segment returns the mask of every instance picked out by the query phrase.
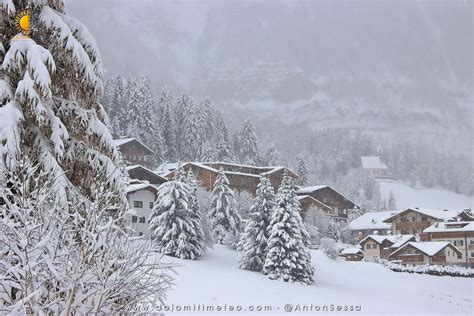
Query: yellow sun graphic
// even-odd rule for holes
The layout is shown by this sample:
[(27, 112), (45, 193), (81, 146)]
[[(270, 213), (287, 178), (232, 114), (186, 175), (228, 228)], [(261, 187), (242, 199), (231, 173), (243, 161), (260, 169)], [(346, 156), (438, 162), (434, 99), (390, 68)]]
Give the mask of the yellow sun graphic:
[(17, 30), (23, 34), (24, 35), (28, 35), (28, 14), (26, 11), (23, 11), (19, 12), (15, 19), (15, 23)]

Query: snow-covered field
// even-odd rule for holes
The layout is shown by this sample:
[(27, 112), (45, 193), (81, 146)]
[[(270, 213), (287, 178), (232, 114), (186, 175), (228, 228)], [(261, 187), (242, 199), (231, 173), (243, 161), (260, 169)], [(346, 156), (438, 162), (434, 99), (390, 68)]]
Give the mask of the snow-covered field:
[[(198, 261), (181, 260), (169, 257), (165, 259), (183, 265), (176, 269), (178, 273), (176, 284), (169, 293), (168, 306), (179, 306), (204, 304), (215, 306), (241, 306), (244, 311), (238, 315), (247, 314), (250, 307), (271, 306), (272, 311), (259, 313), (268, 315), (285, 312), (285, 305), (290, 304), (294, 309), (308, 307), (337, 305), (360, 306), (362, 311), (355, 314), (392, 314), (409, 313), (414, 315), (453, 314), (473, 314), (473, 280), (465, 278), (443, 277), (402, 273), (397, 273), (375, 263), (358, 262), (332, 261), (319, 251), (312, 250), (312, 262), (316, 270), (315, 284), (308, 286), (271, 280), (262, 274), (238, 269), (240, 253), (221, 246), (217, 246)], [(187, 312), (190, 315), (207, 313)]]
[(400, 181), (388, 180), (378, 180), (380, 187), (381, 194), (384, 199), (388, 199), (391, 190), (395, 197), (397, 205), (397, 209), (405, 209), (411, 207), (415, 207), (441, 209), (459, 209), (474, 208), (474, 197), (470, 197), (452, 192), (438, 189), (422, 188), (412, 188), (406, 183)]

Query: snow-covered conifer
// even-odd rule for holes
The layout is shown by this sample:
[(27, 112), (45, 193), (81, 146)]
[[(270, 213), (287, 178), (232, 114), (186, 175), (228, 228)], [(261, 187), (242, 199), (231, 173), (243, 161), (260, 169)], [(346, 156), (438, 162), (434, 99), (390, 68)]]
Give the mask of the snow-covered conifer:
[(196, 218), (192, 212), (189, 200), (190, 193), (188, 186), (184, 183), (177, 181), (171, 181), (163, 184), (159, 187), (158, 192), (157, 201), (149, 218), (150, 228), (150, 237), (156, 244), (161, 253), (180, 258), (194, 260), (201, 256), (203, 251), (203, 245), (202, 240), (198, 237), (197, 230), (202, 228), (197, 226)]
[(257, 188), (256, 195), (251, 208), (251, 214), (245, 228), (240, 247), (243, 251), (243, 255), (240, 264), (240, 268), (243, 269), (255, 271), (261, 271), (267, 255), (268, 238), (270, 233), (269, 228), (272, 212), (275, 202), (274, 190), (269, 180), (265, 177), (261, 177), (260, 182)]
[(298, 174), (300, 178), (299, 179), (299, 184), (302, 186), (304, 186), (308, 185), (308, 170), (306, 164), (306, 162), (303, 156), (300, 156), (298, 164)]
[(174, 118), (172, 112), (173, 95), (172, 94), (168, 87), (164, 87), (160, 95), (159, 104), (162, 108), (161, 125), (162, 133), (164, 144), (165, 152), (164, 156), (166, 160), (171, 161), (176, 160), (176, 127)]
[(327, 236), (337, 242), (340, 238), (340, 228), (338, 224), (333, 220), (331, 220), (327, 228)]
[(221, 168), (214, 184), (214, 187), (211, 194), (211, 202), (209, 207), (208, 216), (210, 220), (212, 233), (216, 242), (220, 244), (225, 244), (226, 240), (229, 240), (239, 235), (241, 227), (241, 218), (237, 210), (237, 204), (232, 190), (229, 185), (229, 181)]
[(396, 210), (397, 206), (396, 207), (396, 202), (395, 197), (392, 191), (390, 191), (389, 198), (387, 204), (388, 202), (388, 209), (389, 211), (393, 211)]
[(272, 144), (268, 150), (265, 156), (265, 164), (269, 166), (277, 166), (279, 165), (280, 155), (274, 144)]
[(244, 123), (243, 127), (239, 135), (239, 149), (240, 159), (241, 163), (252, 165), (258, 165), (260, 161), (259, 156), (259, 151), (258, 142), (254, 127), (248, 118)]
[(278, 191), (276, 198), (276, 203), (269, 228), (268, 251), (263, 268), (263, 273), (267, 275), (272, 279), (279, 279), (291, 282), (299, 282), (305, 284), (309, 284), (313, 283), (314, 268), (311, 264), (311, 256), (303, 241), (303, 237), (301, 229), (301, 217), (299, 213), (299, 209), (295, 207), (297, 199), (292, 182), (285, 170), (282, 183)]
[(186, 183), (189, 188), (189, 192), (190, 216), (193, 223), (195, 227), (195, 241), (199, 246), (200, 249), (205, 249), (205, 238), (203, 230), (202, 220), (201, 215), (201, 207), (199, 202), (198, 193), (198, 182), (191, 169), (189, 169), (186, 179)]

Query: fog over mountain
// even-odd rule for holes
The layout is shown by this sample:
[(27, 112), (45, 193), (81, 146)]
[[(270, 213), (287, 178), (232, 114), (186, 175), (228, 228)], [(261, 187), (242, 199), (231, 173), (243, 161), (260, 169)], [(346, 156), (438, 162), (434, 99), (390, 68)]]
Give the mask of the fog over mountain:
[(368, 131), (376, 134), (419, 137), (442, 141), (451, 148), (462, 151), (470, 150), (472, 134), (473, 77), (473, 26), (472, 1), (212, 1), (166, 1), (68, 0), (68, 12), (78, 18), (89, 28), (99, 44), (107, 76), (149, 75), (157, 92), (165, 85), (172, 85), (177, 91), (186, 90), (201, 98), (208, 98), (238, 118), (252, 115), (256, 119), (270, 116), (291, 123), (298, 123), (315, 128), (338, 126)]

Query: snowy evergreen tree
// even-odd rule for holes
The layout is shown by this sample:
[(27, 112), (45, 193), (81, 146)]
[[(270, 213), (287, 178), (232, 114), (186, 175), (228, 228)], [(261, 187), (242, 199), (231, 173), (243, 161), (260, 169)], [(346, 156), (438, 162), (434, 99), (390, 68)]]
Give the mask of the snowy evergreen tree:
[(257, 186), (256, 195), (251, 208), (251, 215), (246, 225), (240, 247), (243, 251), (243, 255), (240, 264), (240, 268), (253, 271), (261, 271), (266, 258), (268, 242), (270, 221), (272, 216), (272, 212), (275, 202), (274, 190), (269, 180), (265, 177), (261, 177), (259, 185)]
[(260, 163), (259, 154), (258, 142), (255, 130), (250, 120), (246, 120), (241, 131), (238, 136), (239, 141), (238, 142), (240, 162), (246, 164), (253, 165), (257, 165)]
[(299, 185), (303, 186), (307, 186), (309, 181), (308, 180), (308, 171), (305, 160), (302, 156), (300, 156), (298, 166), (298, 174), (300, 178), (299, 179)]
[(189, 169), (186, 179), (186, 184), (188, 185), (190, 194), (189, 198), (190, 210), (190, 216), (192, 221), (195, 227), (195, 243), (198, 244), (200, 249), (205, 249), (205, 236), (204, 236), (202, 220), (201, 215), (201, 207), (199, 203), (198, 190), (198, 183), (191, 169)]
[(241, 222), (241, 218), (237, 210), (237, 204), (232, 190), (229, 185), (229, 181), (225, 175), (221, 168), (215, 181), (213, 191), (212, 189), (210, 207), (208, 212), (208, 216), (211, 222), (211, 228), (215, 241), (220, 244), (224, 244), (228, 240), (239, 235), (242, 223)]
[(177, 158), (176, 155), (176, 124), (174, 119), (172, 110), (173, 96), (171, 92), (168, 87), (164, 87), (160, 95), (159, 104), (162, 109), (161, 124), (165, 152), (164, 156), (167, 161), (173, 161)]
[(340, 228), (338, 224), (333, 220), (330, 220), (329, 224), (327, 228), (327, 236), (337, 242), (340, 238)]
[(268, 251), (263, 268), (263, 273), (275, 280), (280, 279), (288, 282), (299, 282), (305, 284), (309, 284), (313, 283), (314, 268), (311, 264), (311, 259), (310, 254), (303, 241), (303, 237), (301, 229), (301, 217), (299, 213), (299, 209), (295, 207), (297, 199), (292, 182), (285, 171), (282, 183), (278, 191), (276, 198), (276, 205), (273, 212), (269, 228)]
[(156, 244), (161, 253), (180, 258), (194, 260), (201, 256), (203, 252), (203, 246), (201, 232), (197, 233), (202, 227), (197, 226), (196, 215), (191, 208), (192, 206), (189, 202), (190, 191), (187, 185), (178, 181), (171, 181), (163, 184), (159, 187), (158, 192), (157, 201), (149, 218), (150, 228), (150, 237)]
[(192, 102), (186, 109), (183, 115), (181, 141), (181, 158), (185, 161), (194, 161), (199, 160), (200, 147), (201, 139), (200, 141), (199, 120), (198, 122), (199, 117), (197, 111), (197, 107)]
[[(0, 180), (8, 186), (0, 186), (0, 221), (0, 232), (2, 261), (0, 268), (0, 297), (3, 312), (15, 314), (111, 314), (148, 303), (155, 306), (163, 297), (166, 281), (158, 262), (146, 245), (135, 245), (122, 225), (127, 214), (124, 174), (119, 170), (120, 159), (107, 126), (108, 118), (99, 100), (103, 91), (101, 60), (95, 42), (86, 27), (65, 13), (64, 1), (13, 1), (0, 4), (0, 120)], [(13, 25), (16, 13), (26, 9), (34, 24), (29, 37), (19, 38)]]
[(329, 224), (330, 220), (326, 213), (319, 208), (311, 207), (306, 212), (304, 216), (304, 222), (306, 226), (312, 244), (320, 244), (321, 238), (326, 236), (327, 228)]
[(393, 211), (397, 209), (396, 202), (394, 195), (392, 191), (390, 191), (389, 198), (387, 203), (388, 205), (388, 209), (389, 211)]
[(178, 162), (177, 165), (176, 170), (175, 168), (173, 180), (176, 181), (178, 181), (184, 183), (186, 182), (187, 176), (186, 172), (182, 166), (181, 162)]
[(280, 155), (274, 144), (272, 144), (267, 152), (265, 156), (265, 164), (269, 166), (278, 166), (280, 163)]

